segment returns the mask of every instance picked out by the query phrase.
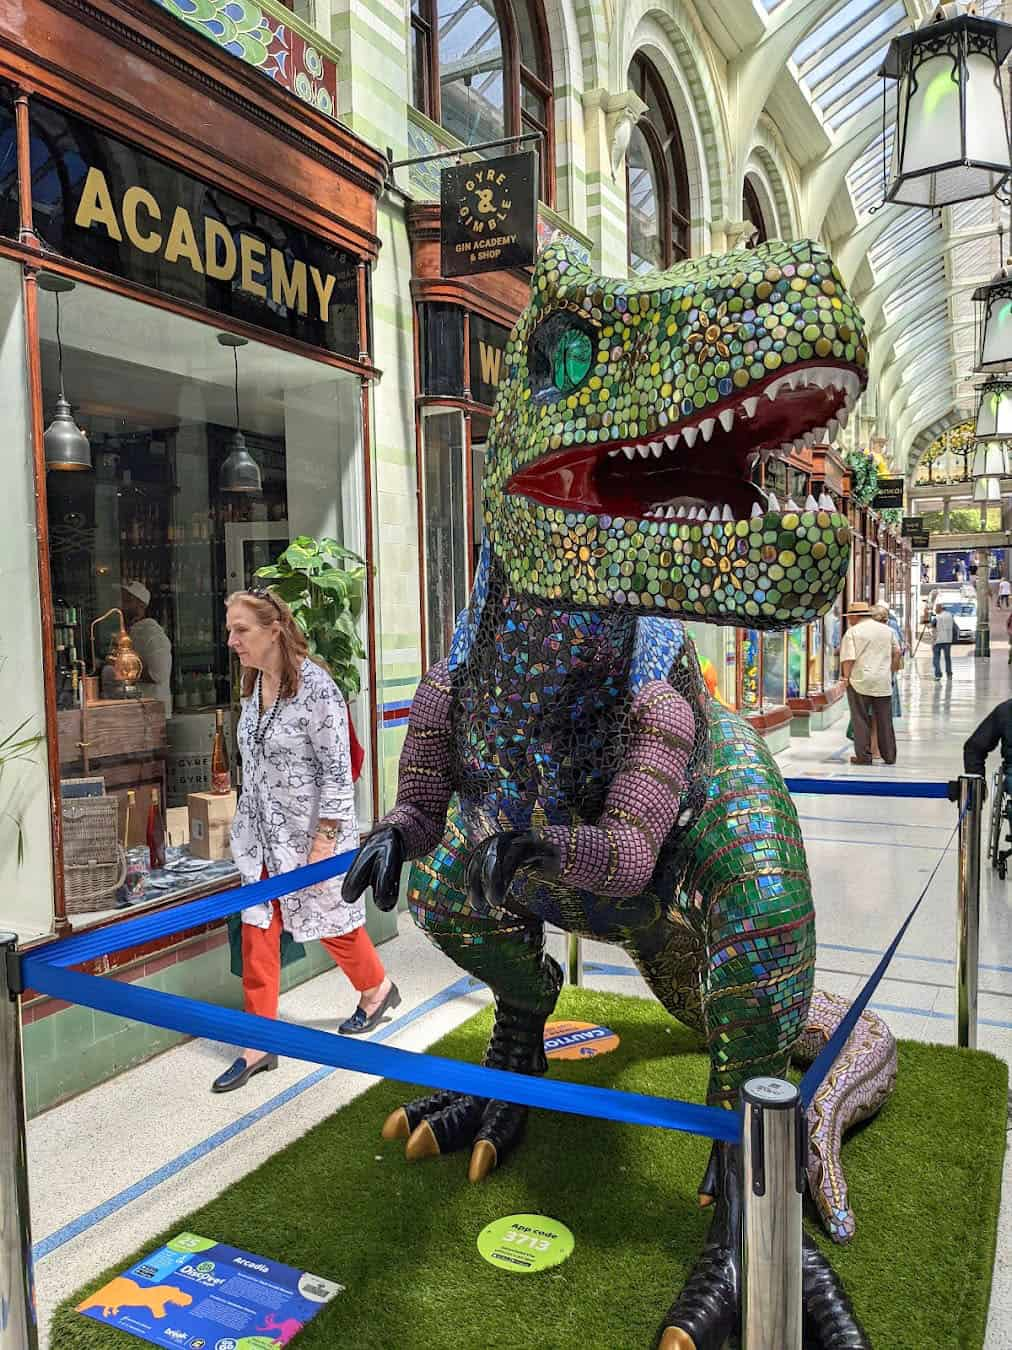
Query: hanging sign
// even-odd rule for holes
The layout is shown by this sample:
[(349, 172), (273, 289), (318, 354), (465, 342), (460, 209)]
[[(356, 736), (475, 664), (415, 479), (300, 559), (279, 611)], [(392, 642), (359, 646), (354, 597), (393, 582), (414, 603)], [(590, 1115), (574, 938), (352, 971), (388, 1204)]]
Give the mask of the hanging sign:
[(289, 1343), (326, 1304), (344, 1291), (342, 1285), (193, 1233), (183, 1232), (100, 1288), (79, 1304), (76, 1310), (93, 1320), (159, 1346), (175, 1345), (192, 1350), (265, 1350)]
[(466, 276), (496, 270), (533, 265), (535, 256), (537, 221), (537, 155), (532, 151), (452, 167), (441, 170), (441, 270), (444, 277)]
[(909, 537), (915, 535), (921, 535), (924, 531), (924, 518), (921, 516), (906, 516), (902, 518), (901, 529), (901, 537)]
[[(32, 175), (34, 221), (46, 247), (54, 253), (181, 300), (339, 354), (358, 358), (359, 346), (357, 257), (210, 185), (54, 106), (33, 98), (30, 117), (32, 162), (46, 167)], [(10, 193), (11, 175), (1, 175), (0, 190)]]
[(912, 549), (928, 549), (930, 541), (930, 533), (926, 531), (908, 535)]
[(871, 503), (872, 508), (878, 510), (883, 509), (902, 508), (904, 492), (904, 479), (900, 477), (879, 477), (875, 495)]

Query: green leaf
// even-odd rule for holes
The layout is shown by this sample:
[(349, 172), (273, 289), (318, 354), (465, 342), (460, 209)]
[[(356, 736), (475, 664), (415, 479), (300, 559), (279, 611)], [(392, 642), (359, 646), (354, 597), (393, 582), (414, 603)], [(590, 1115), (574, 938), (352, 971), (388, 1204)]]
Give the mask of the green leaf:
[(320, 550), (334, 557), (350, 559), (364, 566), (364, 560), (361, 556), (345, 547), (332, 538), (322, 538), (320, 542)]
[(298, 535), (292, 542), (290, 547), (296, 547), (305, 552), (311, 555), (317, 554), (320, 550), (318, 542), (311, 537), (306, 535)]
[(277, 566), (266, 565), (257, 569), (254, 574), (254, 577), (259, 580), (270, 580), (288, 576), (290, 570), (281, 568)]

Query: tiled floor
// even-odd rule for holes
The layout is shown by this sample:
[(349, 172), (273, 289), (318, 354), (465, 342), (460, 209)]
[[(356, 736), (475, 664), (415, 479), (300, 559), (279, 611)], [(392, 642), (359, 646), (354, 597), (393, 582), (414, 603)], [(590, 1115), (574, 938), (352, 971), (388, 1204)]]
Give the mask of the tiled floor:
[[(212, 1096), (207, 1083), (232, 1058), (227, 1047), (193, 1041), (31, 1122), (29, 1140), (39, 1305), (44, 1326), (53, 1305), (99, 1268), (108, 1265), (260, 1163), (266, 1156), (369, 1086), (361, 1077), (289, 1060), (238, 1095)], [(814, 877), (819, 926), (819, 986), (845, 994), (856, 992), (940, 861), (927, 897), (873, 1003), (899, 1035), (949, 1043), (954, 1039), (955, 851), (951, 841), (955, 810), (946, 802), (805, 795), (797, 797)], [(903, 675), (904, 717), (898, 725), (899, 762), (893, 769), (850, 767), (844, 724), (797, 743), (779, 761), (787, 776), (945, 780), (960, 772), (962, 741), (993, 704), (1012, 693), (1004, 646), (997, 643), (990, 663), (975, 660), (970, 649), (956, 647), (953, 680), (935, 683), (925, 647)], [(399, 937), (381, 950), (405, 997), (400, 1014), (381, 1036), (406, 1049), (423, 1049), (487, 999), (402, 918)], [(1012, 1060), (1012, 888), (985, 871), (981, 913), (980, 1046)], [(1006, 1158), (1005, 1194), (986, 1350), (1012, 1350), (1012, 1171)], [(283, 1016), (331, 1029), (352, 1004), (347, 983), (333, 971), (284, 997)], [(627, 993), (644, 992), (640, 981), (616, 949), (587, 944), (586, 983)], [(996, 616), (995, 632), (1004, 637), (1003, 616)]]

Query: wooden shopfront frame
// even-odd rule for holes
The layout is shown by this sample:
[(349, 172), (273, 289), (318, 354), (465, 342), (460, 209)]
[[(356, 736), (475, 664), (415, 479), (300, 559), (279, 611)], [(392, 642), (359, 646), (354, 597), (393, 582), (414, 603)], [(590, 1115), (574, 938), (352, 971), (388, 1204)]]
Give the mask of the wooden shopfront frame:
[[(530, 297), (530, 269), (518, 269), (485, 273), (478, 277), (444, 278), (440, 269), (440, 209), (438, 203), (416, 203), (407, 208), (407, 224), (412, 256), (413, 346), (415, 389), (415, 423), (419, 581), (420, 650), (425, 654), (428, 646), (428, 580), (426, 554), (426, 506), (423, 486), (425, 478), (423, 420), (427, 409), (459, 409), (464, 423), (464, 464), (465, 536), (468, 590), (473, 579), (473, 561), (482, 523), (475, 519), (474, 502), (472, 417), (491, 418), (493, 403), (474, 396), (479, 381), (472, 369), (472, 320), (476, 317), (509, 332), (513, 328)], [(453, 306), (461, 311), (461, 385), (459, 395), (426, 393), (423, 365), (423, 305), (440, 304)]]
[[(66, 932), (60, 775), (43, 419), (38, 287), (39, 272), (55, 273), (354, 374), (360, 379), (364, 493), (363, 524), (369, 579), (366, 595), (369, 678), (369, 734), (374, 818), (378, 815), (374, 538), (370, 387), (379, 374), (371, 360), (369, 270), (379, 251), (375, 210), (386, 172), (383, 157), (347, 130), (202, 37), (157, 5), (123, 0), (0, 0), (0, 79), (13, 89), (19, 190), (18, 237), (0, 239), (0, 255), (22, 264), (39, 581), (56, 930)], [(357, 257), (358, 355), (340, 355), (139, 285), (50, 251), (37, 233), (32, 213), (30, 123), (33, 99), (54, 106), (204, 182)]]

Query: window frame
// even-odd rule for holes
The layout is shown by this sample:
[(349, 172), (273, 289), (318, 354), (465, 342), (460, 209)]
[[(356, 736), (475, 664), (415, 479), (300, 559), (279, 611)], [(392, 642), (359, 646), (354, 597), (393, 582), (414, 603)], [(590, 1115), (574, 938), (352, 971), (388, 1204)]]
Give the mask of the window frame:
[[(504, 132), (507, 138), (533, 131), (540, 135), (539, 156), (539, 196), (547, 205), (555, 205), (554, 108), (551, 50), (542, 0), (492, 0), (503, 52)], [(435, 123), (442, 126), (438, 0), (417, 0), (410, 13), (411, 39), (411, 64), (410, 97), (413, 106)], [(520, 29), (514, 10), (514, 3), (527, 4), (547, 81), (523, 62), (520, 47)], [(415, 35), (420, 35), (425, 53), (426, 96), (421, 107), (415, 101)], [(522, 107), (525, 87), (545, 102), (544, 123)]]
[[(672, 103), (659, 73), (647, 56), (641, 50), (633, 55), (629, 68), (628, 82), (631, 89), (648, 104), (648, 110), (636, 123), (650, 149), (658, 189), (662, 259), (661, 271), (692, 256), (691, 217), (691, 196), (684, 144)], [(627, 263), (632, 269), (629, 169), (627, 157), (626, 164), (627, 239)], [(648, 111), (655, 108), (659, 111), (662, 124), (659, 128)]]
[(743, 185), (743, 216), (757, 227), (757, 233), (751, 240), (748, 246), (753, 247), (765, 243), (769, 240), (769, 229), (758, 193), (754, 185), (746, 174)]

